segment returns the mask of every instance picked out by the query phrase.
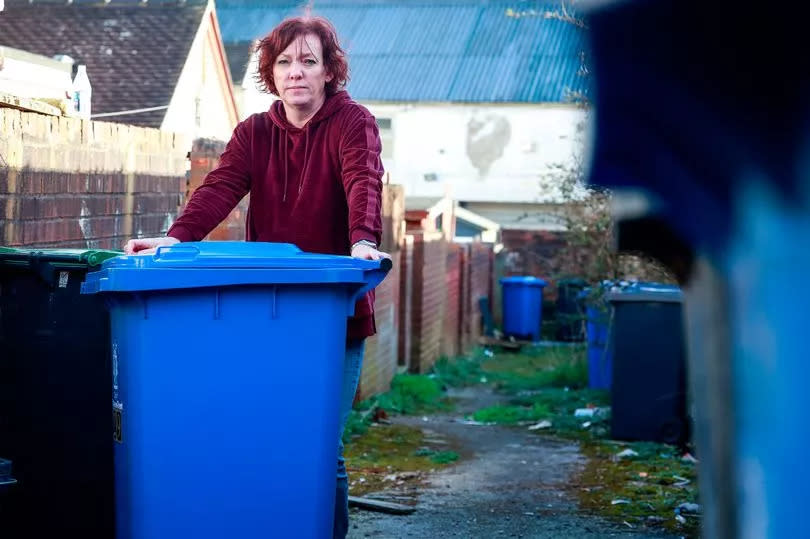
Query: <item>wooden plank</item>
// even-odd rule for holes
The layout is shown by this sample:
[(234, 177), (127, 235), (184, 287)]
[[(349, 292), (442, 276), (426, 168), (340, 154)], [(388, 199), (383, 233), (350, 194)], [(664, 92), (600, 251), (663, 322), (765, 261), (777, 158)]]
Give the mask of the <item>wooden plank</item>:
[(32, 112), (54, 116), (62, 116), (61, 110), (57, 107), (38, 100), (31, 99), (0, 92), (0, 107), (5, 108), (12, 108), (28, 112)]
[(416, 507), (373, 499), (350, 496), (348, 498), (349, 506), (379, 512), (398, 515), (404, 515), (413, 513)]

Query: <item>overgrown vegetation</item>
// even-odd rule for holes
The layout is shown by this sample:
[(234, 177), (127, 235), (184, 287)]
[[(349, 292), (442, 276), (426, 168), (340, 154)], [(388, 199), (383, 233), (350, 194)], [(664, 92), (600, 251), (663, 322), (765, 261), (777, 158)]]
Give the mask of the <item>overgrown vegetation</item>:
[(388, 393), (382, 395), (377, 398), (376, 404), (382, 408), (396, 413), (409, 414), (426, 413), (449, 408), (449, 404), (443, 398), (441, 385), (435, 378), (427, 376), (407, 374), (400, 374), (393, 379), (391, 389)]

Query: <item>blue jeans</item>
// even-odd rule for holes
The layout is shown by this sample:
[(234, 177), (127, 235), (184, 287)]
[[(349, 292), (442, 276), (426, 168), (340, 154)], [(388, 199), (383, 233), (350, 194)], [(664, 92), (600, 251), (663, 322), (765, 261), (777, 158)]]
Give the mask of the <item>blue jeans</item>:
[(348, 479), (343, 456), (343, 448), (342, 437), (346, 423), (351, 411), (354, 398), (359, 381), (364, 353), (365, 340), (347, 341), (344, 363), (343, 378), (341, 393), (340, 412), (340, 429), (338, 439), (337, 479), (333, 534), (333, 539), (344, 539), (348, 532)]

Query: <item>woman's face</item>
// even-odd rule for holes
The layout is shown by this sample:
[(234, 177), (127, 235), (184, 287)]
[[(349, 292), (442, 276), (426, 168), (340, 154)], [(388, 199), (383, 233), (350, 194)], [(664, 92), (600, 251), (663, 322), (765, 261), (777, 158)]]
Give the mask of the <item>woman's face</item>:
[(278, 55), (273, 66), (273, 72), (274, 82), (280, 98), (285, 106), (307, 111), (319, 109), (325, 99), (325, 84), (332, 80), (332, 76), (328, 73), (323, 62), (322, 46), (319, 38), (314, 34), (305, 34), (294, 39), (287, 48)]

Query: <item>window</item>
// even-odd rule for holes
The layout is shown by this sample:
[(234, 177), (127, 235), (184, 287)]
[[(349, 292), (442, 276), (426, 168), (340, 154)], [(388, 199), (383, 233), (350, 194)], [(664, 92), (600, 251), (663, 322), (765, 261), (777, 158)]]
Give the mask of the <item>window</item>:
[(381, 118), (375, 118), (379, 129), (382, 146), (382, 159), (392, 159), (394, 154), (393, 150), (394, 142), (392, 123), (392, 119), (383, 117)]

